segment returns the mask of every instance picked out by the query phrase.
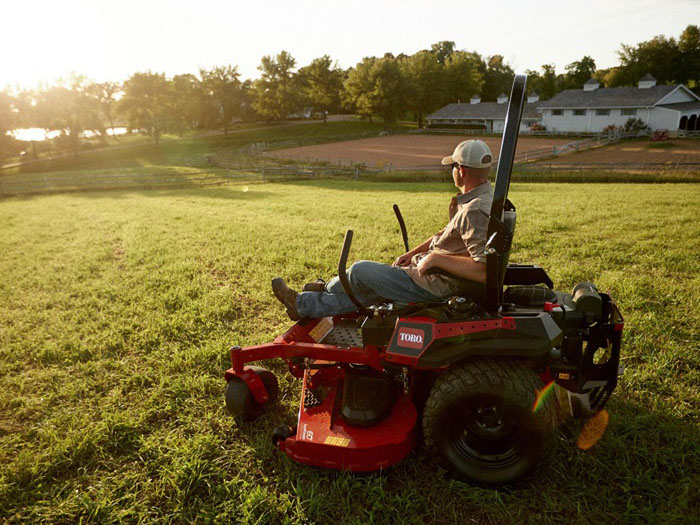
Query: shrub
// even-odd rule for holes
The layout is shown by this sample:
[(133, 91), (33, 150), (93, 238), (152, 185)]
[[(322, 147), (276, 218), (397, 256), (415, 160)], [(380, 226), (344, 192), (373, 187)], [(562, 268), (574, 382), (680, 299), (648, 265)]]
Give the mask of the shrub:
[(649, 133), (651, 128), (640, 119), (631, 117), (625, 122), (623, 129), (625, 133), (632, 133), (636, 134)]

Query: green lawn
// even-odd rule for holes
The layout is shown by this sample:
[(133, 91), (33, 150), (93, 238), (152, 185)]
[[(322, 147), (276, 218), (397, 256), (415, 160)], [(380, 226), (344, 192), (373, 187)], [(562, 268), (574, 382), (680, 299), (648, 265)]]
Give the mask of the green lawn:
[(135, 521), (282, 523), (286, 522), (415, 523), (616, 523), (620, 522), (685, 523), (698, 518), (700, 477), (700, 228), (698, 221), (699, 184), (513, 184), (510, 195), (520, 214), (511, 261), (539, 264), (547, 268), (558, 289), (569, 290), (580, 280), (592, 280), (616, 298), (626, 320), (622, 357), (627, 369), (608, 407), (612, 422), (600, 443), (587, 453), (576, 450), (577, 425), (562, 431), (548, 467), (520, 489), (495, 491), (477, 488), (450, 478), (427, 450), (418, 450), (397, 466), (381, 474), (354, 475), (297, 465), (275, 451), (268, 436), (279, 423), (294, 423), (300, 385), (285, 374), (281, 361), (269, 363), (280, 379), (281, 399), (260, 421), (240, 426), (224, 412), (222, 372), (228, 367), (228, 345), (268, 342), (290, 324), (269, 290), (269, 279), (281, 274), (293, 285), (333, 274), (345, 229), (356, 231), (351, 257), (391, 262), (402, 246), (391, 204), (401, 205), (413, 243), (443, 226), (452, 189), (445, 183), (402, 184), (329, 181), (160, 191), (87, 193), (4, 199), (0, 203), (0, 521), (58, 523)]
[[(258, 142), (266, 142), (270, 144), (294, 140), (302, 145), (340, 141), (366, 136), (376, 136), (387, 128), (382, 124), (354, 120), (323, 123), (310, 123), (260, 124), (252, 129), (233, 129), (227, 134), (178, 138), (174, 136), (164, 136), (160, 145), (156, 146), (149, 137), (135, 136), (109, 140), (110, 148), (93, 151), (85, 150), (76, 156), (70, 155), (44, 162), (29, 163), (20, 167), (0, 171), (0, 176), (18, 173), (40, 173), (60, 171), (119, 169), (127, 168), (147, 174), (165, 168), (211, 166), (207, 158), (213, 156), (223, 160), (236, 160), (240, 157), (239, 149)], [(394, 132), (407, 129), (407, 125), (396, 125), (391, 128)], [(94, 144), (98, 149), (101, 144)]]

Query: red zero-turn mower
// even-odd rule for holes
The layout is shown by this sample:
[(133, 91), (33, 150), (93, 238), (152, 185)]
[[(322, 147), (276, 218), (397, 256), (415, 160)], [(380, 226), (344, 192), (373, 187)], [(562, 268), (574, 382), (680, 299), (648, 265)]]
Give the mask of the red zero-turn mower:
[[(270, 344), (230, 349), (232, 367), (227, 372), (226, 406), (231, 413), (244, 420), (254, 420), (278, 394), (277, 380), (269, 370), (245, 364), (278, 357), (286, 361), (293, 376), (303, 379), (297, 427), (277, 427), (272, 437), (278, 448), (296, 461), (317, 466), (354, 471), (372, 471), (386, 468), (407, 457), (422, 435), (424, 444), (461, 478), (481, 484), (502, 486), (529, 474), (553, 448), (559, 416), (566, 412), (576, 418), (587, 418), (602, 410), (617, 384), (623, 319), (613, 299), (586, 281), (576, 286), (571, 294), (552, 290), (553, 283), (542, 267), (507, 263), (516, 219), (515, 207), (507, 198), (527, 79), (518, 74), (512, 87), (489, 220), (487, 251), (487, 279), (480, 298), (472, 292), (470, 298), (455, 296), (442, 302), (404, 305), (387, 303), (364, 307), (353, 295), (345, 270), (353, 231), (347, 231), (337, 271), (345, 291), (357, 306), (356, 313), (319, 319), (301, 320)], [(406, 251), (408, 247), (405, 225), (396, 206)]]

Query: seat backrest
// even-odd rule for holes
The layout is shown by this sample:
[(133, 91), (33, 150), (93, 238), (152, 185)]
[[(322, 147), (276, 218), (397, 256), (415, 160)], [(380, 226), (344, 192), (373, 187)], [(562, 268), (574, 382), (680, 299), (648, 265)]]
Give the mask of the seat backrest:
[[(514, 235), (516, 220), (516, 213), (515, 208), (511, 210), (505, 210), (503, 216), (503, 223), (511, 233), (511, 239)], [(507, 265), (508, 265), (511, 248), (510, 248), (501, 256), (499, 268), (499, 286), (502, 291)]]

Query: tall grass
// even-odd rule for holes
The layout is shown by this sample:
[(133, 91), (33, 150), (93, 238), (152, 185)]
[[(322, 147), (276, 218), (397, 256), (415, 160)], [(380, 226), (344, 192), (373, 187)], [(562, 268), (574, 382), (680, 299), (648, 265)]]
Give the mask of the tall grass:
[(290, 325), (269, 290), (270, 278), (282, 274), (293, 286), (333, 274), (345, 228), (356, 231), (351, 257), (391, 262), (403, 244), (390, 205), (397, 202), (404, 212), (412, 242), (422, 240), (445, 223), (451, 189), (448, 183), (368, 184), (362, 181), (314, 181), (169, 191), (88, 193), (5, 199), (0, 204), (0, 438), (0, 521), (65, 523), (125, 521), (283, 523), (512, 523), (689, 522), (697, 517), (700, 462), (700, 230), (697, 219), (700, 186), (687, 184), (557, 185), (514, 184), (510, 194), (520, 213), (512, 260), (545, 266), (559, 289), (568, 290), (581, 280), (592, 280), (616, 298), (626, 319), (622, 357), (627, 369), (610, 404), (611, 424), (601, 442), (588, 453), (574, 448), (578, 427), (564, 429), (546, 470), (516, 490), (486, 490), (451, 479), (429, 451), (420, 449), (388, 472), (354, 475), (297, 465), (275, 451), (268, 436), (276, 424), (294, 424), (300, 385), (289, 377), (281, 363), (269, 362), (281, 381), (280, 402), (255, 424), (238, 424), (223, 411), (223, 372), (228, 365), (228, 345), (265, 343)]

